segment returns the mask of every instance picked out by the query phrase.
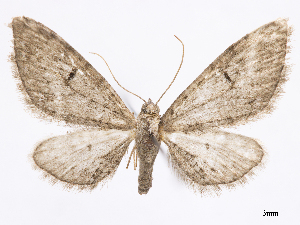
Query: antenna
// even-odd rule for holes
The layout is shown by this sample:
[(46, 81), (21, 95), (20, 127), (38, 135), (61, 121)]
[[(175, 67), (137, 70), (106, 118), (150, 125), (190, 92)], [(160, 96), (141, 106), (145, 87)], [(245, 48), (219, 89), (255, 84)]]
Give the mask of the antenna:
[(111, 70), (108, 64), (104, 58), (100, 55), (96, 53), (91, 52), (89, 53), (97, 55), (103, 59), (109, 70), (114, 79), (120, 87), (124, 89), (126, 91), (134, 95), (142, 100), (146, 103), (146, 101), (136, 94), (135, 94), (132, 92), (131, 92), (122, 86), (120, 84), (116, 79)]
[(179, 72), (183, 62), (184, 54), (184, 45), (182, 41), (175, 35), (174, 35), (181, 43), (183, 47), (182, 59), (179, 67), (176, 74), (175, 75), (172, 81), (168, 87), (164, 92), (156, 103), (157, 106), (158, 103), (167, 91), (171, 86), (175, 80)]

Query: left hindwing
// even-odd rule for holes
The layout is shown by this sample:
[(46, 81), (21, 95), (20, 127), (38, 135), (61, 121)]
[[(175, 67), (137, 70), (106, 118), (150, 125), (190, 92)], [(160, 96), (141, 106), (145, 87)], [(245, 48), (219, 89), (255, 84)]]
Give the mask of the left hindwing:
[(134, 133), (131, 131), (109, 130), (106, 131), (102, 130), (92, 129), (85, 131), (80, 131), (65, 135), (55, 137), (42, 142), (35, 150), (33, 154), (33, 158), (36, 164), (45, 171), (52, 175), (59, 180), (64, 181), (72, 185), (89, 186), (93, 187), (97, 185), (97, 183), (113, 175), (127, 150), (129, 145), (134, 138)]
[(165, 132), (162, 135), (163, 140), (168, 146), (172, 165), (182, 178), (190, 183), (202, 186), (209, 185), (228, 184), (239, 179), (260, 163), (264, 154), (263, 150), (259, 144), (254, 140), (244, 136), (221, 131), (216, 129), (212, 129), (204, 132), (198, 131), (194, 131), (186, 133), (180, 132), (169, 133)]

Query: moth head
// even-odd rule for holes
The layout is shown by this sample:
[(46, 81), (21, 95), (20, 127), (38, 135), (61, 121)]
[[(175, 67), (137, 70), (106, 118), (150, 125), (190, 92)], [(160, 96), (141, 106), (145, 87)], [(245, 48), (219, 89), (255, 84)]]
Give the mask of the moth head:
[(145, 102), (142, 107), (141, 112), (141, 113), (155, 115), (159, 115), (160, 110), (158, 106), (154, 103), (153, 103), (151, 99), (149, 99), (148, 102)]

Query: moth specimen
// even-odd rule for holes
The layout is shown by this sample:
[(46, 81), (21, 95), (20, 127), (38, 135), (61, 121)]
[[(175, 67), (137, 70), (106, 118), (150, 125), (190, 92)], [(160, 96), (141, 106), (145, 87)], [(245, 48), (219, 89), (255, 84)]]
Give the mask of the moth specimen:
[(15, 17), (12, 23), (14, 42), (14, 52), (13, 59), (16, 64), (16, 75), (21, 81), (21, 87), (31, 108), (40, 115), (70, 124), (86, 126), (91, 129), (77, 131), (69, 134), (51, 138), (38, 145), (34, 151), (33, 158), (37, 166), (52, 176), (73, 186), (86, 187), (94, 187), (100, 182), (114, 174), (122, 158), (127, 151), (130, 143), (135, 139), (135, 150), (139, 161), (138, 194), (147, 194), (152, 185), (152, 174), (154, 162), (162, 140), (168, 147), (171, 164), (183, 180), (200, 190), (206, 187), (218, 189), (220, 185), (230, 185), (239, 180), (243, 180), (245, 175), (261, 162), (264, 155), (263, 149), (254, 139), (220, 130), (219, 127), (228, 127), (244, 123), (264, 113), (269, 113), (275, 99), (280, 92), (286, 76), (285, 56), (288, 50), (287, 45), (290, 30), (284, 18), (267, 24), (248, 34), (228, 48), (197, 77), (186, 90), (181, 93), (164, 115), (160, 117), (158, 105), (150, 100), (144, 103), (136, 119), (107, 81), (73, 48), (54, 32), (42, 24), (26, 17)]

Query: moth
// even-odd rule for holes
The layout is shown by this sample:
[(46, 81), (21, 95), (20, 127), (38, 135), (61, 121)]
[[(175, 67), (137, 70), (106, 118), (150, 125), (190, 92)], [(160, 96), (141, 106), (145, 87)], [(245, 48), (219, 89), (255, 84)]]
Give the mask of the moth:
[(16, 75), (19, 79), (27, 102), (36, 113), (56, 121), (63, 121), (67, 124), (84, 126), (88, 128), (45, 140), (34, 149), (33, 158), (37, 166), (53, 177), (72, 186), (87, 187), (95, 187), (100, 182), (112, 177), (131, 143), (135, 139), (134, 153), (136, 152), (139, 163), (138, 194), (147, 194), (152, 185), (153, 166), (162, 141), (167, 145), (171, 164), (177, 173), (184, 181), (200, 190), (206, 187), (212, 187), (217, 189), (223, 185), (232, 185), (244, 179), (246, 174), (251, 174), (252, 169), (261, 163), (264, 153), (263, 148), (252, 138), (224, 131), (219, 128), (235, 126), (256, 118), (265, 113), (269, 113), (274, 104), (274, 100), (282, 91), (282, 84), (286, 81), (287, 67), (285, 61), (288, 50), (287, 46), (290, 30), (285, 19), (280, 19), (267, 24), (248, 34), (229, 47), (200, 74), (179, 96), (161, 117), (158, 104), (145, 100), (137, 119), (110, 85), (82, 56), (57, 34), (42, 24), (26, 17), (15, 17), (12, 22), (14, 49), (13, 59), (16, 65)]

